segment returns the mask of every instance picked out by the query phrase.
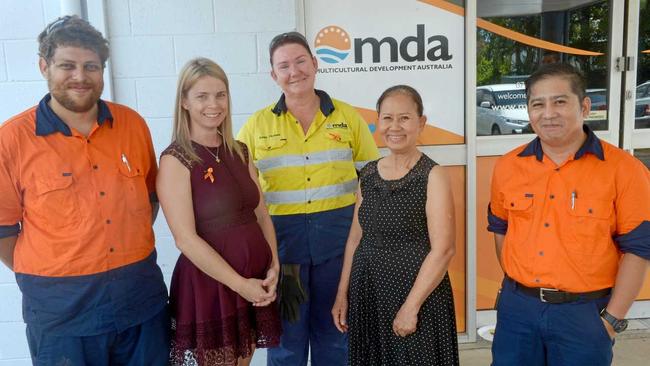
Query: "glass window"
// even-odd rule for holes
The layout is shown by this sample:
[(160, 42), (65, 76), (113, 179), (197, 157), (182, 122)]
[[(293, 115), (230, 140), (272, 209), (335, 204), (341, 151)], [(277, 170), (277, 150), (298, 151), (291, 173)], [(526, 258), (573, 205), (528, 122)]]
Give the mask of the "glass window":
[(634, 156), (636, 157), (644, 163), (649, 170), (650, 168), (650, 149), (635, 149), (634, 152)]
[(639, 53), (638, 56), (637, 79), (638, 84), (636, 93), (635, 116), (635, 129), (641, 129), (650, 128), (650, 36), (650, 1), (646, 0), (641, 0), (640, 4), (638, 44)]
[(606, 130), (608, 126), (607, 112), (608, 108), (608, 70), (606, 53), (608, 49), (609, 19), (610, 4), (607, 0), (583, 1), (581, 6), (576, 7), (570, 3), (547, 0), (524, 4), (491, 0), (478, 1), (477, 60), (477, 89), (489, 90), (494, 95), (494, 102), (488, 106), (477, 101), (477, 135), (533, 133), (528, 121), (523, 82), (540, 64), (556, 62), (569, 62), (583, 72), (587, 81), (587, 92), (593, 103), (590, 115), (585, 122), (595, 130)]

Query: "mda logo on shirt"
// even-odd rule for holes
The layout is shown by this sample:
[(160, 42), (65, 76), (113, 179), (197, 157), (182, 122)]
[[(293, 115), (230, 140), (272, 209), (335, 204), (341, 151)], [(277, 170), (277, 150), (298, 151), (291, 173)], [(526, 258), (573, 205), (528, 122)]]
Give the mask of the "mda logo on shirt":
[(344, 121), (340, 122), (328, 123), (326, 125), (326, 129), (346, 129), (348, 128), (348, 124), (345, 122)]
[(330, 25), (320, 30), (317, 35), (314, 44), (317, 55), (321, 61), (331, 64), (336, 64), (346, 59), (350, 52), (351, 48), (351, 40), (346, 30), (334, 25)]

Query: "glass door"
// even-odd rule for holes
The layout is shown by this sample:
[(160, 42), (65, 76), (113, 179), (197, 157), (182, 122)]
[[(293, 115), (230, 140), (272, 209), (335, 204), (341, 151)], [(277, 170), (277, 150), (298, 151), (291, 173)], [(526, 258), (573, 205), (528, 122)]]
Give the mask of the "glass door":
[[(624, 97), (623, 106), (622, 141), (621, 146), (643, 162), (650, 169), (650, 0), (628, 0), (626, 11), (627, 21), (625, 59), (626, 64)], [(643, 287), (635, 303), (628, 314), (629, 318), (645, 318), (650, 317), (650, 274), (648, 274)]]
[[(494, 324), (496, 320), (492, 311), (503, 274), (495, 256), (493, 234), (488, 232), (486, 215), (494, 164), (499, 156), (533, 139), (533, 132), (529, 125), (523, 81), (541, 64), (553, 62), (569, 62), (584, 73), (587, 83), (587, 94), (592, 100), (592, 110), (586, 122), (600, 138), (619, 146), (621, 127), (621, 106), (622, 86), (625, 64), (620, 64), (623, 53), (626, 0), (529, 1), (477, 0), (476, 59), (476, 98), (475, 103), (476, 149), (476, 290), (477, 326)], [(646, 57), (650, 62), (650, 53)]]

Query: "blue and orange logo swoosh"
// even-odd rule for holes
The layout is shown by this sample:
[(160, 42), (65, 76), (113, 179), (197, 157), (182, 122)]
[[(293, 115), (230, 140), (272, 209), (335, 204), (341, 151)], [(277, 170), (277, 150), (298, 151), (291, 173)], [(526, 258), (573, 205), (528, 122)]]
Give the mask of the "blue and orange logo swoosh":
[[(532, 37), (492, 23), (481, 18), (477, 18), (477, 27), (520, 43), (535, 47), (563, 53), (586, 56), (601, 56), (603, 53), (579, 49), (558, 44)], [(465, 12), (463, 7), (453, 4), (443, 0), (417, 0), (419, 1), (458, 15), (464, 16)]]
[(317, 55), (320, 60), (326, 63), (333, 64), (338, 63), (346, 59), (350, 52), (351, 48), (351, 41), (348, 33), (340, 27), (334, 25), (330, 25), (320, 30), (317, 34), (314, 43), (314, 47)]

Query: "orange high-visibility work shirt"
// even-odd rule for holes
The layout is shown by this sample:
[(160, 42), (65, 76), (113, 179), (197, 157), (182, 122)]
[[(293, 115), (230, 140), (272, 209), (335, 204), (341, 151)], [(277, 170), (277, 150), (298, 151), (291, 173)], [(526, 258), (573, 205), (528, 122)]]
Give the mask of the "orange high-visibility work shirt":
[(557, 165), (544, 155), (539, 138), (501, 157), (495, 166), (492, 183), (488, 230), (505, 235), (501, 256), (503, 266), (508, 276), (529, 287), (547, 287), (573, 292), (586, 292), (614, 286), (620, 258), (623, 252), (631, 252), (647, 258), (650, 248), (650, 173), (640, 161), (624, 151), (598, 138), (586, 127), (588, 137), (581, 149), (564, 163)]
[[(17, 241), (14, 258), (14, 269), (17, 273), (53, 277), (88, 275), (106, 271), (145, 259), (154, 249), (150, 195), (155, 193), (156, 160), (148, 129), (143, 119), (127, 107), (101, 101), (100, 119), (87, 137), (67, 128), (68, 135), (59, 132), (67, 127), (52, 125), (60, 122), (57, 118), (44, 116), (37, 125), (37, 107), (32, 108), (12, 118), (0, 127), (0, 225), (5, 226), (21, 223), (22, 229)], [(53, 113), (47, 108), (42, 108), (39, 113)]]

